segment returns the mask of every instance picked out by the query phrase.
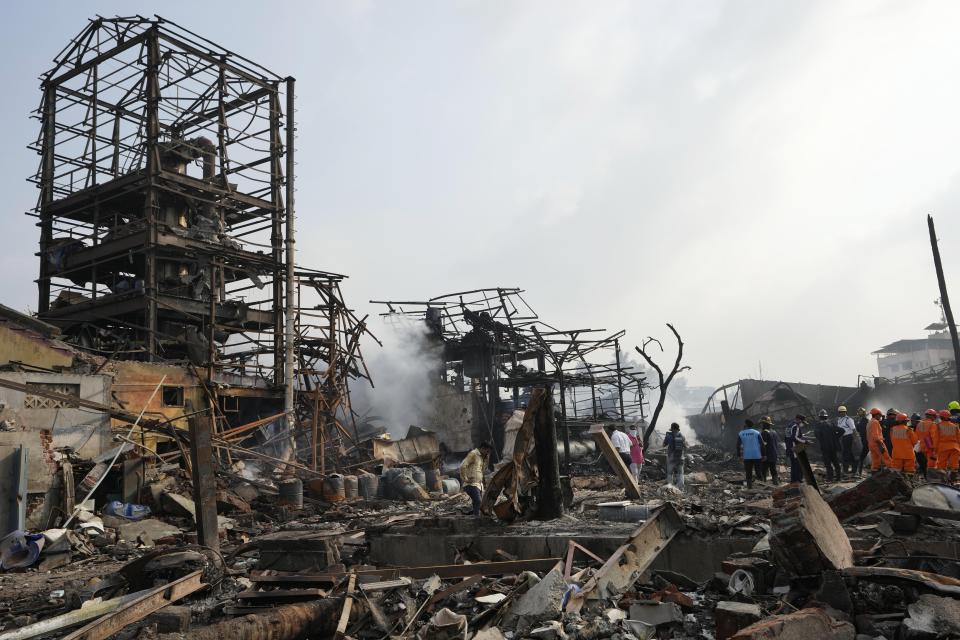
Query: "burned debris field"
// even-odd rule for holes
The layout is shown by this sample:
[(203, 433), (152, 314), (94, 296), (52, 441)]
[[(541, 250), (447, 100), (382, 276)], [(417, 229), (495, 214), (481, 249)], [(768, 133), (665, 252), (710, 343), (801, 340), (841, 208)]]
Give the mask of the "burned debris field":
[[(36, 300), (27, 311), (0, 304), (0, 640), (233, 638), (255, 640), (615, 640), (960, 639), (960, 395), (957, 372), (958, 340), (943, 269), (955, 256), (937, 236), (932, 216), (923, 230), (924, 260), (933, 252), (941, 319), (924, 339), (902, 339), (875, 351), (879, 372), (846, 385), (792, 382), (751, 376), (708, 388), (687, 383), (699, 346), (685, 332), (685, 313), (634, 336), (616, 316), (565, 297), (591, 322), (567, 325), (541, 292), (512, 283), (434, 290), (430, 277), (358, 304), (347, 275), (310, 266), (310, 251), (327, 240), (301, 231), (297, 197), (316, 187), (315, 176), (298, 174), (296, 158), (316, 151), (296, 142), (299, 117), (313, 117), (297, 97), (298, 80), (206, 38), (199, 25), (135, 16), (91, 18), (41, 75), (36, 112), (36, 207), (27, 214), (37, 233)], [(604, 272), (601, 258), (565, 257)]]

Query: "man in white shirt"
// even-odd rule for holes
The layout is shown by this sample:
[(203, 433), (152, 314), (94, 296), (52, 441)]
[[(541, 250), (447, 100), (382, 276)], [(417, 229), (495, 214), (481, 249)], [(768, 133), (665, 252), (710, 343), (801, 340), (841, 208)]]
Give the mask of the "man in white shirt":
[(630, 452), (631, 448), (631, 443), (629, 438), (623, 430), (623, 426), (618, 426), (612, 431), (611, 440), (625, 466), (629, 469), (631, 462)]
[(843, 434), (841, 437), (841, 452), (842, 472), (845, 474), (852, 474), (855, 472), (856, 464), (853, 451), (853, 438), (859, 437), (856, 428), (856, 423), (851, 417), (847, 415), (847, 410), (845, 406), (838, 406), (838, 417), (836, 423), (837, 427), (843, 430)]

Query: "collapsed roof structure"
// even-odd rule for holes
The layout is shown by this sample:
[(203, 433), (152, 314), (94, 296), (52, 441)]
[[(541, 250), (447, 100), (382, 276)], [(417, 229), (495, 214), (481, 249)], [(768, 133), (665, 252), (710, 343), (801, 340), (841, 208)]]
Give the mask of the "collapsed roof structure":
[[(470, 396), (475, 442), (486, 438), (501, 452), (504, 440), (504, 417), (526, 403), (530, 388), (536, 385), (551, 385), (559, 411), (558, 430), (563, 439), (565, 468), (570, 464), (570, 435), (580, 435), (595, 422), (635, 420), (644, 418), (645, 392), (649, 389), (642, 369), (622, 361), (621, 340), (626, 332), (592, 328), (565, 330), (544, 322), (527, 302), (522, 289), (510, 287), (492, 287), (440, 295), (423, 301), (370, 301), (386, 307), (383, 317), (412, 320), (425, 326), (428, 339), (441, 346), (442, 364), (436, 380)], [(511, 391), (508, 397), (500, 397), (503, 389)]]

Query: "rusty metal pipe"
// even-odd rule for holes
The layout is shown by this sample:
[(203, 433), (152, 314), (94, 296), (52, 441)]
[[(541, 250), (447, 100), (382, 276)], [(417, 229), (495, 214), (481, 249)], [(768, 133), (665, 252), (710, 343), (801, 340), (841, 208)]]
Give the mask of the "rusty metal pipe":
[[(226, 637), (235, 640), (297, 640), (305, 638), (320, 639), (332, 636), (335, 630), (337, 615), (342, 604), (342, 598), (336, 598), (288, 605), (257, 614), (252, 614), (212, 625), (190, 630), (189, 637), (193, 640), (221, 640)], [(184, 636), (178, 633), (158, 635), (157, 640), (181, 640)]]

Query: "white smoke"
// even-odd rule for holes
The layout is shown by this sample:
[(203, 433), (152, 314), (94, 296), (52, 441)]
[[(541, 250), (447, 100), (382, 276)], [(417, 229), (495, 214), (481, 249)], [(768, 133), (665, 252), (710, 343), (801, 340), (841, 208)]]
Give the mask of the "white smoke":
[(422, 426), (426, 416), (430, 414), (435, 388), (430, 384), (431, 378), (441, 365), (441, 347), (428, 339), (428, 330), (425, 323), (400, 316), (386, 316), (380, 329), (374, 332), (383, 340), (383, 348), (366, 357), (366, 362), (375, 386), (363, 385), (352, 389), (351, 398), (354, 410), (362, 417), (379, 416), (393, 439), (405, 438), (410, 425)]
[[(668, 389), (665, 402), (662, 410), (658, 418), (657, 429), (665, 433), (674, 422), (680, 425), (680, 430), (686, 441), (689, 446), (695, 445), (700, 443), (695, 432), (688, 422), (684, 409), (675, 401), (671, 397)], [(656, 397), (651, 400), (652, 407), (656, 405)]]

